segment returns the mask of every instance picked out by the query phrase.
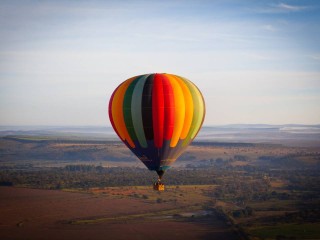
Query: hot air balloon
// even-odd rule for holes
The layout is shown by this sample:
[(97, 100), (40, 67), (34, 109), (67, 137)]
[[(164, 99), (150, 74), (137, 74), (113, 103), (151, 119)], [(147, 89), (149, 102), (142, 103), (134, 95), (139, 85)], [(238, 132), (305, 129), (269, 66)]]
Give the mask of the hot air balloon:
[(205, 112), (205, 105), (203, 97), (201, 93), (194, 83), (187, 79), (176, 75), (163, 73), (155, 73), (136, 76), (126, 80), (117, 87), (110, 98), (109, 105), (109, 115), (110, 121), (115, 131), (119, 137), (125, 144), (144, 164), (149, 170), (156, 171), (159, 177), (157, 182), (153, 184), (155, 190), (164, 190), (164, 185), (160, 182), (163, 175), (183, 152), (196, 136), (200, 129), (204, 120)]

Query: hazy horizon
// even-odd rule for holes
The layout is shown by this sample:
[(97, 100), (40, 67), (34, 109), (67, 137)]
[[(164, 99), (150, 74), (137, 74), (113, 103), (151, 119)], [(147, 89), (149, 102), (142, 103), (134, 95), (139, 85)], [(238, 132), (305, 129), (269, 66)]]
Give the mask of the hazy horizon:
[[(257, 123), (228, 123), (226, 124), (218, 124), (206, 125), (202, 125), (202, 129), (204, 127), (225, 127), (240, 126), (238, 127), (244, 126), (255, 127), (262, 126), (260, 127), (267, 126), (273, 127), (276, 126), (295, 126), (300, 127), (298, 126), (314, 127), (312, 126), (320, 127), (320, 123), (312, 124), (291, 123), (277, 124)], [(111, 124), (106, 124), (80, 125), (74, 125), (76, 124), (70, 125), (62, 125), (64, 124), (58, 125), (54, 125), (36, 124), (32, 125), (34, 124), (26, 125), (28, 124), (10, 125), (0, 125), (0, 128), (9, 127), (47, 127), (76, 128), (82, 128), (91, 127), (95, 128), (96, 127), (101, 127), (112, 128)]]
[[(193, 142), (226, 142), (259, 143), (280, 144), (288, 146), (293, 146), (320, 147), (320, 125), (298, 125), (294, 124), (282, 125), (250, 124), (233, 124), (231, 125), (209, 126), (203, 126)], [(116, 141), (121, 142), (112, 127), (100, 125), (101, 126), (14, 126), (0, 126), (0, 137), (9, 138), (21, 137), (23, 139), (36, 138), (57, 139), (69, 141), (73, 139), (74, 140), (88, 141), (92, 140), (101, 141)]]

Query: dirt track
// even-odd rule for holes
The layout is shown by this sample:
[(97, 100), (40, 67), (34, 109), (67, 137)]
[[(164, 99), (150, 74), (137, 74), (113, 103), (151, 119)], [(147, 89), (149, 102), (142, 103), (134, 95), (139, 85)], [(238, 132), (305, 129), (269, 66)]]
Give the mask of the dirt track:
[[(111, 196), (96, 195), (81, 193), (72, 193), (59, 191), (4, 187), (0, 187), (0, 239), (105, 239), (134, 239), (178, 239), (237, 239), (233, 232), (221, 221), (214, 216), (201, 221), (177, 220), (172, 218), (164, 219), (142, 219), (137, 218), (129, 220), (121, 217), (126, 216), (143, 214), (155, 212), (167, 209), (173, 209), (176, 207), (169, 203), (152, 203), (137, 199), (130, 198), (118, 199)], [(70, 224), (70, 222), (80, 219), (100, 219), (107, 218), (114, 219), (114, 221), (107, 221), (95, 222), (92, 224)]]

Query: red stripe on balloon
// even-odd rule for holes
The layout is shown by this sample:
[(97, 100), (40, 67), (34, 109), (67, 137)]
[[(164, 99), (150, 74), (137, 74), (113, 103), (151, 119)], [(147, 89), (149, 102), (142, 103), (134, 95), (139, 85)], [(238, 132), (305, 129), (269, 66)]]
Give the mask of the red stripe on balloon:
[(163, 137), (164, 117), (164, 96), (163, 89), (162, 78), (161, 74), (155, 74), (154, 78), (152, 94), (152, 116), (153, 122), (154, 142), (155, 146), (158, 148), (162, 147), (163, 141)]
[(172, 87), (170, 83), (170, 82), (165, 75), (162, 75), (163, 82), (164, 102), (164, 113), (165, 117), (164, 118), (164, 139), (167, 140), (171, 139), (173, 133), (174, 125), (174, 113), (175, 109), (174, 102), (174, 95)]

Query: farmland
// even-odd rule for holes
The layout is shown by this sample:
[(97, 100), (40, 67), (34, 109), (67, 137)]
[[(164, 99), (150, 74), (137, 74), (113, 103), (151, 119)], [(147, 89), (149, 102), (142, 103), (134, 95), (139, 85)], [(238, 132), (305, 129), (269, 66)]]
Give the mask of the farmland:
[(20, 135), (10, 136), (0, 138), (1, 163), (0, 168), (0, 229), (0, 239), (42, 239), (44, 235), (48, 239), (66, 238), (87, 239), (101, 239), (107, 236), (113, 239), (144, 239), (152, 237), (156, 239), (181, 239), (187, 236), (192, 239), (320, 239), (319, 225), (320, 207), (320, 149), (312, 145), (299, 147), (285, 144), (226, 142), (194, 142), (165, 175), (164, 180), (167, 189), (163, 192), (152, 191), (152, 184), (156, 179), (156, 174), (147, 170), (124, 145), (116, 141), (96, 139), (60, 138), (49, 136)]
[[(44, 239), (68, 239), (72, 238), (81, 239), (123, 239), (146, 239), (150, 238), (157, 239), (185, 239), (186, 235), (193, 239), (208, 239), (224, 237), (237, 240), (237, 236), (230, 227), (212, 211), (201, 212), (201, 203), (206, 200), (195, 197), (189, 201), (186, 196), (180, 198), (181, 203), (170, 201), (158, 203), (154, 198), (164, 198), (178, 194), (171, 189), (157, 196), (151, 196), (146, 199), (135, 197), (136, 192), (149, 194), (150, 189), (145, 187), (133, 188), (113, 188), (102, 191), (91, 190), (87, 193), (62, 191), (26, 189), (1, 187), (0, 233), (1, 239)], [(179, 194), (185, 190), (179, 190)]]

